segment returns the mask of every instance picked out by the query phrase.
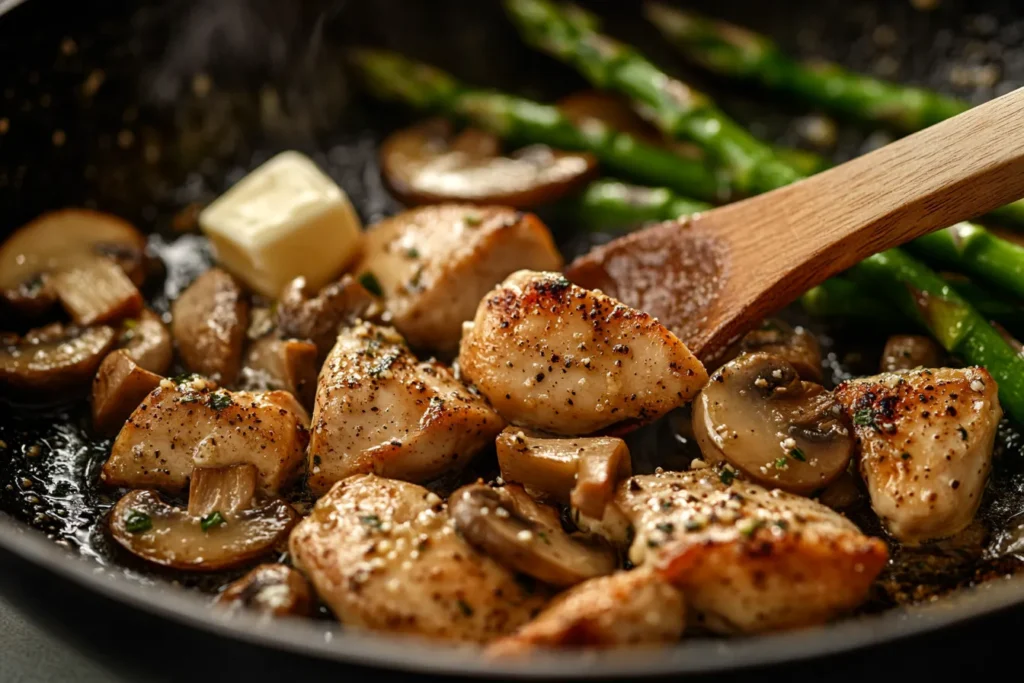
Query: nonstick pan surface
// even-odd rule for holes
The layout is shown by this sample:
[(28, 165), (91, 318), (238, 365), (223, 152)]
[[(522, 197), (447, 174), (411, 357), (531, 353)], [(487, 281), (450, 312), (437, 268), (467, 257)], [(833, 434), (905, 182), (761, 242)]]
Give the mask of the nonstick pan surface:
[[(373, 2), (241, 0), (75, 3), (29, 0), (0, 17), (0, 238), (44, 210), (83, 205), (123, 215), (153, 235), (151, 244), (166, 266), (166, 275), (147, 295), (161, 309), (209, 260), (198, 238), (175, 231), (185, 216), (277, 151), (290, 148), (307, 152), (347, 190), (367, 225), (400, 209), (381, 184), (375, 150), (382, 136), (410, 118), (402, 111), (365, 102), (344, 74), (344, 49), (353, 45), (383, 46), (438, 64), (469, 80), (549, 100), (584, 86), (574, 74), (522, 45), (494, 1), (377, 0)], [(1024, 603), (1024, 579), (995, 579), (928, 604), (872, 611), (831, 626), (756, 638), (688, 641), (673, 648), (635, 653), (545, 655), (521, 662), (482, 662), (475, 652), (348, 631), (330, 621), (263, 621), (243, 614), (228, 618), (211, 612), (201, 581), (185, 590), (175, 584), (187, 580), (120, 563), (97, 525), (109, 500), (95, 479), (110, 443), (89, 439), (82, 410), (60, 406), (32, 407), (0, 405), (0, 546), (58, 575), (131, 606), (231, 638), (339, 661), (452, 673), (597, 676), (707, 672), (824, 655), (946, 626)], [(1013, 1), (941, 2), (925, 13), (906, 1), (802, 1), (719, 0), (686, 4), (768, 33), (797, 53), (835, 59), (857, 69), (954, 92), (979, 102), (1024, 84), (1024, 14)], [(803, 145), (803, 110), (688, 72), (640, 17), (636, 3), (593, 3), (616, 34), (635, 43), (660, 63), (713, 91), (727, 109), (764, 138), (791, 145)], [(1003, 429), (997, 500), (990, 512), (1005, 529), (1024, 506), (1024, 449), (1014, 429)], [(841, 125), (834, 157), (839, 160), (892, 139), (886, 134)], [(836, 344), (837, 374), (857, 365), (858, 348)], [(555, 225), (564, 250), (579, 251), (591, 242)]]

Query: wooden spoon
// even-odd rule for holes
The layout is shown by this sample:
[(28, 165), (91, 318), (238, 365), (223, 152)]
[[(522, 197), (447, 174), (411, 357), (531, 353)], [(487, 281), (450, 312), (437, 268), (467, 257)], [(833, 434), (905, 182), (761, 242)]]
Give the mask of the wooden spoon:
[(570, 264), (565, 275), (581, 286), (598, 289), (662, 320), (702, 359), (711, 359), (765, 316), (795, 300), (801, 293), (869, 256), (1024, 197), (1024, 92), (1023, 88), (876, 151), (784, 188), (695, 216), (652, 226), (601, 246)]

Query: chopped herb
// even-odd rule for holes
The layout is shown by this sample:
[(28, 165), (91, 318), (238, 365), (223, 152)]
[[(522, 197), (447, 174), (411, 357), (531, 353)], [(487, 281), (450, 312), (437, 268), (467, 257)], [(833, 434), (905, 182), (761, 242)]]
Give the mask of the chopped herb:
[(704, 528), (705, 523), (700, 520), (695, 518), (685, 520), (684, 528), (688, 531), (695, 531)]
[(123, 327), (129, 330), (134, 330), (138, 326), (139, 322), (137, 319), (127, 319), (122, 322)]
[(662, 499), (660, 502), (660, 509), (663, 511), (668, 511), (674, 509), (674, 502), (670, 499)]
[(968, 433), (966, 429), (961, 426), (958, 426), (958, 431), (960, 435), (962, 440), (965, 441), (968, 439)]
[(753, 520), (740, 530), (741, 533), (744, 537), (749, 538), (753, 537), (757, 530), (765, 525), (765, 521), (760, 519)]
[(721, 483), (727, 486), (731, 485), (735, 478), (735, 474), (732, 470), (724, 467), (721, 471), (719, 476)]
[(419, 265), (408, 283), (408, 289), (411, 291), (420, 291), (422, 284), (422, 277), (424, 270), (423, 265)]
[(372, 271), (366, 271), (359, 276), (358, 280), (363, 287), (372, 294), (376, 296), (383, 296), (383, 290), (379, 281)]
[(129, 512), (125, 521), (125, 529), (129, 532), (134, 534), (146, 532), (152, 528), (152, 521), (149, 515), (140, 511), (132, 509)]
[(43, 289), (44, 282), (42, 274), (36, 274), (30, 279), (22, 284), (22, 289), (26, 294), (31, 296), (39, 293)]
[(551, 545), (551, 541), (548, 535), (545, 531), (537, 531), (536, 536), (542, 540), (546, 545)]
[(171, 381), (176, 385), (183, 384), (192, 380), (196, 375), (195, 373), (187, 372), (186, 373), (182, 373), (171, 378)]
[(179, 397), (178, 402), (185, 404), (193, 403), (198, 401), (200, 397), (197, 393), (190, 393)]
[(217, 392), (210, 395), (207, 401), (208, 406), (218, 411), (222, 410), (234, 404), (234, 402), (229, 394), (225, 392)]
[(656, 529), (667, 535), (672, 534), (675, 530), (674, 524), (670, 522), (661, 523), (656, 526)]
[(786, 520), (774, 520), (772, 525), (782, 531), (788, 530), (789, 524)]
[(479, 226), (482, 222), (482, 218), (476, 214), (466, 214), (463, 219), (467, 226), (474, 227)]
[(799, 447), (789, 450), (789, 456), (798, 461), (803, 462), (807, 461), (805, 453)]
[(367, 515), (359, 516), (359, 521), (365, 526), (376, 529), (380, 529), (382, 526), (382, 521), (378, 515), (374, 514)]
[(405, 252), (406, 256), (411, 259), (418, 259), (421, 255), (419, 251), (414, 247), (409, 247)]
[(875, 416), (873, 412), (870, 408), (865, 408), (859, 410), (854, 413), (853, 420), (854, 424), (858, 426), (867, 426), (875, 429)]
[(786, 457), (780, 457), (775, 460), (774, 465), (776, 469), (786, 469), (788, 466), (788, 462)]
[(220, 511), (215, 511), (201, 518), (200, 523), (201, 529), (205, 532), (214, 527), (220, 526), (226, 523), (226, 519), (223, 516)]
[(460, 610), (465, 616), (469, 617), (474, 614), (474, 609), (464, 600), (460, 598), (457, 602), (458, 606)]
[(371, 368), (368, 373), (371, 377), (378, 378), (382, 377), (390, 368), (399, 357), (400, 353), (396, 351), (383, 356), (378, 363)]

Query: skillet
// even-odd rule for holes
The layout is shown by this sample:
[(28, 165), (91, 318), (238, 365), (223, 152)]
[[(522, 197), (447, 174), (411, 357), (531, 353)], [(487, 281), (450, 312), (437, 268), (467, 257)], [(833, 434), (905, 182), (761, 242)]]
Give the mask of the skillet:
[[(400, 209), (380, 184), (375, 152), (381, 136), (407, 119), (362, 101), (344, 76), (342, 53), (346, 45), (379, 45), (439, 64), (472, 81), (550, 99), (583, 85), (571, 74), (521, 45), (494, 2), (387, 0), (365, 3), (331, 1), (282, 3), (269, 0), (169, 1), (146, 4), (114, 0), (88, 8), (30, 0), (0, 18), (0, 118), (7, 121), (0, 143), (0, 237), (46, 209), (88, 205), (125, 216), (154, 235), (151, 243), (166, 265), (166, 277), (147, 295), (159, 309), (205, 266), (208, 255), (193, 238), (178, 238), (173, 226), (183, 207), (207, 201), (279, 149), (296, 148), (311, 154), (351, 195), (368, 224)], [(96, 525), (105, 494), (92, 484), (109, 443), (86, 440), (81, 415), (61, 407), (2, 407), (0, 423), (0, 546), (72, 582), (143, 610), (228, 637), (329, 659), (439, 672), (573, 676), (705, 672), (823, 655), (927, 631), (1024, 602), (1024, 580), (995, 580), (924, 606), (895, 608), (804, 631), (732, 641), (691, 641), (670, 649), (642, 653), (548, 655), (517, 663), (481, 662), (473, 652), (392, 640), (343, 630), (326, 622), (265, 622), (243, 614), (225, 620), (209, 611), (207, 595), (170, 586), (168, 576), (114, 564)], [(859, 70), (895, 71), (892, 76), (950, 90), (949, 73), (955, 64), (1001, 63), (1002, 82), (957, 91), (981, 101), (1024, 79), (1024, 22), (1009, 1), (942, 2), (938, 10), (922, 14), (905, 2), (788, 2), (784, 12), (750, 0), (689, 4), (769, 33), (796, 51), (839, 60)], [(802, 112), (712, 85), (726, 107), (763, 137), (789, 144), (800, 142), (793, 120)], [(596, 4), (619, 35), (642, 47), (658, 62), (678, 66), (678, 61), (626, 3)], [(1001, 472), (1000, 509), (992, 511), (1005, 525), (1020, 508), (1019, 438), (1010, 429), (1000, 438), (1009, 472)], [(884, 135), (842, 128), (837, 160), (885, 140)], [(590, 243), (565, 231), (559, 235), (566, 252), (578, 251)], [(43, 445), (42, 457), (31, 455), (33, 445)]]

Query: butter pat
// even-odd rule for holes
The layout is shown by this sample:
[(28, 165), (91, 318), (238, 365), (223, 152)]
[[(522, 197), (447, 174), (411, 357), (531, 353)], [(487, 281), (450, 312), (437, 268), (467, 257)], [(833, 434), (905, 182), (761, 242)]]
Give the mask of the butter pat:
[(219, 264), (254, 290), (269, 297), (277, 298), (292, 279), (302, 275), (314, 291), (332, 281), (359, 255), (363, 236), (360, 220), (344, 192), (306, 156), (289, 150), (274, 157), (250, 173), (200, 213), (199, 221), (201, 229), (214, 245)]

